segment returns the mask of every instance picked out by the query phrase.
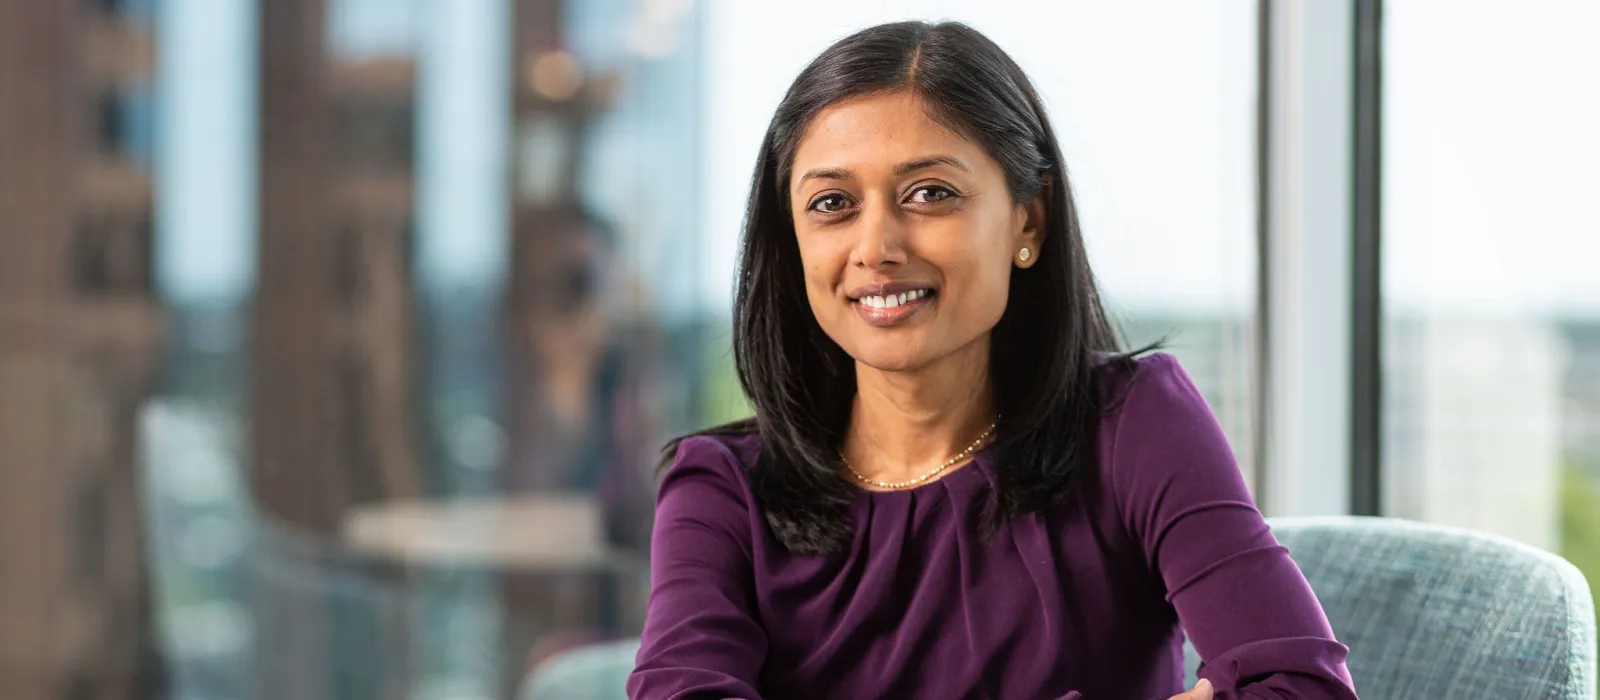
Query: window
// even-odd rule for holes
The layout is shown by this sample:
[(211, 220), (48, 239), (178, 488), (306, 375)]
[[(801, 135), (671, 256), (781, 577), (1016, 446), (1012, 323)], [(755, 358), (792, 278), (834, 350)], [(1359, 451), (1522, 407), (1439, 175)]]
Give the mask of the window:
[(1600, 210), (1593, 205), (1600, 180), (1600, 94), (1578, 86), (1592, 84), (1600, 50), (1589, 38), (1600, 28), (1600, 7), (1591, 3), (1537, 2), (1510, 11), (1498, 6), (1414, 0), (1386, 4), (1384, 26), (1382, 250), (1384, 308), (1383, 513), (1488, 530), (1563, 554), (1594, 580), (1600, 580), (1600, 279), (1592, 263), (1600, 258)]

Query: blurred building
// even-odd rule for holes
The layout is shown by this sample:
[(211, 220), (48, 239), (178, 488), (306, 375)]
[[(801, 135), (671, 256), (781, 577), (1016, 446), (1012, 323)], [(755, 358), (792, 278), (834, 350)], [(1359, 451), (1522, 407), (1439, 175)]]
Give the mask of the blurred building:
[(6, 697), (21, 700), (159, 697), (165, 676), (155, 642), (143, 528), (143, 495), (136, 440), (138, 410), (151, 388), (165, 324), (152, 282), (151, 97), (156, 46), (147, 3), (46, 1), (0, 3), (0, 207), (0, 406), (0, 621), (0, 684)]
[[(276, 0), (261, 3), (261, 154), (260, 217), (252, 346), (253, 402), (249, 480), (263, 531), (258, 550), (260, 580), (254, 604), (257, 656), (252, 690), (261, 696), (306, 698), (399, 697), (407, 679), (406, 640), (372, 620), (373, 593), (354, 598), (340, 590), (364, 583), (362, 562), (339, 544), (341, 524), (361, 504), (423, 496), (425, 477), (416, 456), (412, 277), (414, 58), (403, 55), (366, 56), (350, 60), (328, 49), (325, 4), (320, 0)], [(359, 652), (339, 653), (328, 646), (335, 639), (347, 639)]]
[(1563, 448), (1571, 467), (1586, 471), (1594, 480), (1600, 492), (1600, 322), (1571, 320), (1561, 324), (1562, 334), (1569, 348), (1568, 361), (1562, 383), (1564, 404)]
[(1557, 552), (1560, 544), (1558, 491), (1562, 454), (1562, 376), (1568, 348), (1557, 326), (1546, 320), (1521, 317), (1397, 316), (1386, 325), (1384, 484), (1385, 514), (1484, 530)]
[[(514, 162), (507, 179), (509, 230), (499, 257), (507, 262), (507, 279), (487, 297), (444, 295), (417, 283), (416, 179), (419, 97), (415, 37), (369, 37), (355, 50), (338, 42), (329, 18), (352, 22), (395, 6), (319, 0), (261, 2), (261, 149), (260, 218), (250, 369), (253, 401), (249, 479), (264, 529), (257, 554), (255, 691), (262, 697), (328, 698), (399, 697), (423, 670), (409, 666), (408, 653), (433, 646), (438, 631), (422, 622), (474, 595), (470, 586), (429, 587), (428, 576), (453, 569), (447, 555), (436, 561), (353, 547), (344, 528), (359, 508), (410, 501), (443, 508), (453, 498), (491, 504), (514, 492), (554, 492), (589, 503), (607, 534), (642, 549), (651, 503), (649, 468), (660, 431), (648, 420), (646, 370), (654, 346), (647, 313), (617, 314), (613, 252), (622, 244), (609, 221), (581, 203), (578, 183), (590, 154), (590, 132), (616, 100), (617, 79), (568, 51), (566, 4), (553, 0), (512, 2), (511, 83), (506, 85)], [(486, 576), (498, 625), (478, 631), (490, 638), (498, 689), (510, 692), (537, 651), (638, 627), (614, 607), (616, 582), (606, 573), (488, 561), (463, 580)], [(455, 373), (465, 364), (495, 385), (488, 415), (439, 420), (460, 393), (478, 390)], [(503, 425), (509, 449), (460, 450), (454, 442), (463, 423), (486, 433)], [(488, 537), (563, 538), (562, 532), (484, 534)], [(472, 325), (486, 303), (492, 326)], [(329, 640), (347, 640), (335, 655)]]
[[(643, 557), (651, 511), (650, 450), (660, 437), (647, 402), (648, 369), (659, 345), (649, 327), (647, 314), (629, 314), (627, 266), (618, 264), (626, 247), (616, 226), (585, 201), (580, 186), (595, 158), (595, 132), (615, 106), (622, 86), (613, 66), (588, 61), (573, 49), (571, 4), (555, 0), (518, 0), (512, 4), (511, 128), (515, 156), (511, 175), (509, 265), (505, 303), (508, 452), (499, 483), (502, 492), (570, 493), (592, 504), (607, 534), (606, 546), (632, 549)], [(498, 572), (503, 610), (502, 652), (505, 656), (503, 687), (513, 688), (531, 662), (565, 646), (638, 629), (642, 622), (624, 620), (615, 605), (619, 583), (610, 572), (555, 567), (540, 571), (509, 569)]]
[(255, 333), (254, 489), (265, 514), (285, 526), (332, 537), (347, 509), (358, 502), (421, 495), (422, 481), (411, 433), (413, 343), (411, 337), (412, 142), (414, 62), (403, 55), (347, 63), (331, 59), (322, 31), (325, 8), (321, 0), (289, 0), (262, 4), (262, 151), (261, 210)]

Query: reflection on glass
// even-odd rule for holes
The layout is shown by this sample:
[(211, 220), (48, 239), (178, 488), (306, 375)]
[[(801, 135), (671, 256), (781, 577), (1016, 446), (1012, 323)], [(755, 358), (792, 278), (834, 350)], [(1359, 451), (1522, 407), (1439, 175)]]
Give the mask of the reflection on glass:
[[(158, 607), (180, 697), (504, 697), (538, 659), (574, 646), (637, 632), (656, 449), (669, 434), (696, 426), (709, 315), (683, 297), (694, 281), (696, 198), (683, 171), (694, 167), (698, 36), (694, 8), (631, 3), (349, 0), (201, 3), (173, 0), (154, 6), (167, 41), (158, 111), (138, 92), (96, 102), (96, 132), (146, 162), (148, 119), (160, 115), (161, 243), (155, 283), (173, 310), (173, 340), (159, 394), (143, 411), (144, 458), (150, 477), (152, 563), (161, 582)], [(101, 239), (142, 223), (125, 217), (91, 221), (74, 251), (76, 273), (95, 289), (139, 289), (141, 251)], [(208, 19), (236, 41), (209, 41), (200, 19)]]

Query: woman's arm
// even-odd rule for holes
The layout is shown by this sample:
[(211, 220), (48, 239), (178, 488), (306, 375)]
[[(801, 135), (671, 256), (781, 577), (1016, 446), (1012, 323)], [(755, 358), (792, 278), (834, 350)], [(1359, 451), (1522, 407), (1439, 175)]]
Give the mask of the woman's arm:
[(1250, 496), (1221, 428), (1191, 380), (1171, 356), (1159, 355), (1142, 362), (1117, 417), (1112, 445), (1110, 479), (1125, 527), (1141, 545), (1151, 569), (1159, 575), (1183, 628), (1204, 661), (1200, 674), (1215, 686), (1215, 698), (1356, 698), (1345, 662), (1348, 650), (1336, 640), (1316, 597), (1287, 551), (1275, 539)]
[(760, 700), (755, 684), (767, 651), (767, 638), (752, 612), (755, 608), (748, 504), (733, 471), (739, 468), (725, 446), (711, 439), (692, 438), (680, 444), (676, 463), (667, 471), (659, 491), (651, 545), (651, 590), (641, 648), (627, 688), (631, 700)]

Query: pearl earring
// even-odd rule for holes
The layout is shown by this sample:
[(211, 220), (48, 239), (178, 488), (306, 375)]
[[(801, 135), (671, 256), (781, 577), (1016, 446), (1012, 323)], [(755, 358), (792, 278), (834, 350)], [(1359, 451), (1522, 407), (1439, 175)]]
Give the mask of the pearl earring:
[(1028, 261), (1031, 257), (1031, 251), (1028, 247), (1024, 247), (1019, 250), (1018, 259), (1023, 262)]

